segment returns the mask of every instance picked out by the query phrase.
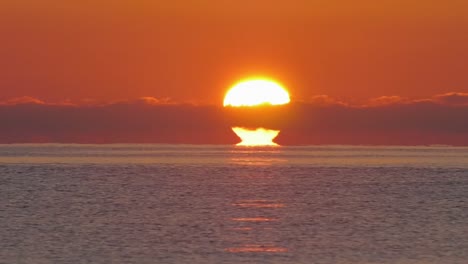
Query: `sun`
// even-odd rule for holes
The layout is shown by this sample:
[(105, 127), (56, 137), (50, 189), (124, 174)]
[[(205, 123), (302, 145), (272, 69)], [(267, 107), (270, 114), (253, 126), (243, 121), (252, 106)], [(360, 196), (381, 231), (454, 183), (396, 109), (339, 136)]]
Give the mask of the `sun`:
[[(270, 79), (262, 78), (251, 79), (243, 80), (232, 86), (225, 95), (224, 102), (224, 107), (255, 107), (261, 105), (271, 105), (271, 106), (288, 104), (290, 101), (289, 92), (279, 83)], [(252, 129), (237, 126), (232, 128), (233, 131), (242, 141), (236, 145), (241, 146), (280, 146), (276, 143), (272, 141), (280, 134), (280, 130), (274, 130), (263, 128)]]
[(275, 105), (281, 105), (289, 103), (290, 99), (288, 91), (283, 86), (277, 82), (269, 79), (259, 78), (261, 79), (249, 79), (238, 82), (229, 89), (224, 99), (224, 106), (242, 107), (243, 106), (253, 106), (266, 104)]
[(276, 143), (272, 140), (279, 135), (280, 130), (274, 130), (259, 128), (253, 130), (245, 128), (239, 127), (233, 127), (232, 129), (236, 135), (237, 135), (241, 138), (241, 142), (236, 145), (239, 146), (280, 146)]

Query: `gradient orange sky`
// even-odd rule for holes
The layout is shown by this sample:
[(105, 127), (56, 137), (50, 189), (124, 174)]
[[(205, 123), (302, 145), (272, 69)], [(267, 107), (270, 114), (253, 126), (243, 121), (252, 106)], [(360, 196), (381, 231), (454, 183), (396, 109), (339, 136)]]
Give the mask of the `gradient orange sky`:
[(147, 96), (170, 99), (176, 102), (191, 102), (203, 104), (220, 104), (227, 87), (242, 77), (261, 74), (270, 76), (284, 83), (291, 90), (293, 100), (306, 101), (320, 94), (351, 100), (360, 100), (387, 95), (417, 98), (425, 98), (449, 92), (468, 92), (468, 0), (427, 1), (413, 0), (364, 0), (360, 1), (312, 0), (295, 1), (261, 0), (254, 1), (202, 0), (171, 1), (137, 0), (96, 0), (92, 1), (72, 0), (2, 0), (0, 4), (0, 100), (24, 96), (29, 96), (51, 102), (92, 100), (103, 101), (127, 100)]

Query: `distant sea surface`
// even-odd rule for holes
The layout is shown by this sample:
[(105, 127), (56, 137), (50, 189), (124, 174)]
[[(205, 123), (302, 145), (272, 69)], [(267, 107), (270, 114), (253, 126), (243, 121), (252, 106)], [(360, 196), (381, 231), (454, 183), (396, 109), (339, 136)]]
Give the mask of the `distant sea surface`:
[(0, 145), (0, 263), (189, 263), (193, 264), (226, 263), (278, 263), (369, 264), (373, 263), (434, 264), (468, 264), (468, 148), (439, 146), (431, 147), (370, 147), (324, 146), (264, 148), (245, 148), (230, 146), (153, 145), (66, 145), (58, 144), (22, 145)]

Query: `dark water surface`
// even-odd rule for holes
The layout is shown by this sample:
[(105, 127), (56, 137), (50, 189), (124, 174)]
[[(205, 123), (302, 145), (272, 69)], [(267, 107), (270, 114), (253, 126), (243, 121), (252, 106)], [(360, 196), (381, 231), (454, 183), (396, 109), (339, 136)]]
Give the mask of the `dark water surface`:
[(449, 263), (468, 263), (468, 148), (436, 147), (312, 147), (244, 148), (226, 146), (112, 145), (0, 145), (0, 263), (280, 263)]

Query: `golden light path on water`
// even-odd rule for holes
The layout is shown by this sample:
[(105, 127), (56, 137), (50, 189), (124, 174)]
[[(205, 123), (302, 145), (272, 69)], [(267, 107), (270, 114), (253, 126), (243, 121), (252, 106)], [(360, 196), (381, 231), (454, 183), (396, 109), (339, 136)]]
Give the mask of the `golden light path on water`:
[[(287, 243), (284, 243), (279, 235), (281, 232), (280, 228), (284, 225), (285, 212), (288, 211), (288, 202), (277, 196), (276, 190), (272, 190), (267, 187), (268, 191), (259, 193), (257, 191), (273, 184), (279, 184), (284, 178), (279, 177), (278, 172), (271, 167), (277, 164), (282, 163), (287, 161), (282, 157), (283, 150), (279, 148), (255, 146), (251, 148), (239, 147), (233, 147), (231, 151), (232, 156), (231, 161), (234, 165), (239, 165), (245, 169), (244, 173), (235, 174), (235, 176), (240, 184), (235, 192), (236, 194), (230, 201), (228, 212), (232, 212), (229, 216), (226, 225), (227, 229), (225, 230), (227, 245), (223, 251), (236, 255), (243, 255), (248, 256), (252, 254), (262, 258), (268, 258), (271, 256), (288, 256), (290, 250)], [(250, 173), (257, 170), (255, 169), (260, 166), (260, 173)]]

